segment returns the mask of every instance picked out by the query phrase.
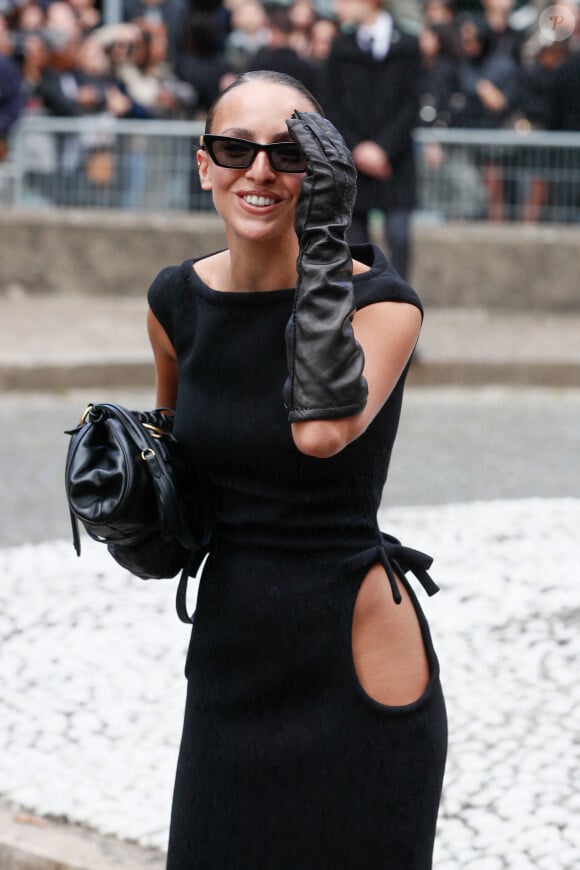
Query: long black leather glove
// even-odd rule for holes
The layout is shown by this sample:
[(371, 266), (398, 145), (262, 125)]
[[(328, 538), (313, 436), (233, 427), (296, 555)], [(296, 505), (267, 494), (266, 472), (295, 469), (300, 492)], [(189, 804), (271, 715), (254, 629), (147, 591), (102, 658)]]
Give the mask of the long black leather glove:
[(308, 167), (297, 204), (295, 227), (299, 241), (298, 276), (293, 311), (286, 329), (287, 360), (289, 376), (284, 386), (284, 400), (288, 408), (290, 422), (312, 419), (327, 419), (355, 415), (364, 409), (369, 391), (363, 375), (364, 353), (355, 338), (351, 322), (355, 307), (352, 280), (352, 259), (346, 240), (356, 193), (356, 172), (350, 152), (336, 128), (319, 114), (295, 111), (286, 123), (292, 137), (306, 156)]

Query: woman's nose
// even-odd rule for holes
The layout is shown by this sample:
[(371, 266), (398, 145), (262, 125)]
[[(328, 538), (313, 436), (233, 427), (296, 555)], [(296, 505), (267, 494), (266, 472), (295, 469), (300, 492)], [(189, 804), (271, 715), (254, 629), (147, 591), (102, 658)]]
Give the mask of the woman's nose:
[(275, 172), (270, 163), (267, 153), (264, 151), (258, 151), (253, 161), (245, 173), (250, 177), (256, 179), (267, 179), (275, 177)]

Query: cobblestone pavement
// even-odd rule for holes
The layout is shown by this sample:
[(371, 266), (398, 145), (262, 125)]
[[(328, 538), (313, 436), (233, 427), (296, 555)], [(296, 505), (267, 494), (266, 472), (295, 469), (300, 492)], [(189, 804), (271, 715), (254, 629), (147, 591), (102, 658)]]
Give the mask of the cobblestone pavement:
[[(450, 748), (434, 870), (576, 870), (580, 865), (580, 751), (579, 734), (580, 587), (576, 554), (577, 530), (580, 524), (580, 498), (531, 499), (394, 508), (381, 514), (381, 525), (410, 544), (437, 555), (432, 575), (443, 591), (429, 601), (419, 592), (438, 647), (450, 721)], [(177, 622), (173, 607), (174, 581), (141, 583), (111, 562), (102, 546), (86, 541), (81, 559), (77, 559), (68, 540), (0, 549), (0, 788), (5, 798), (38, 814), (57, 816), (148, 846), (165, 847), (184, 693), (183, 667), (188, 629)]]

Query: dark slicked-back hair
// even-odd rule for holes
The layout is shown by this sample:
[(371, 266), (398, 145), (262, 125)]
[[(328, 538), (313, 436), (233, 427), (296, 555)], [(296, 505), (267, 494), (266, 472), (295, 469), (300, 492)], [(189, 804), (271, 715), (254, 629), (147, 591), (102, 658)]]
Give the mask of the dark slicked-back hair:
[(309, 90), (298, 80), (291, 76), (284, 73), (270, 70), (257, 70), (242, 73), (217, 97), (211, 106), (206, 117), (205, 132), (211, 133), (217, 109), (222, 98), (231, 91), (242, 85), (256, 80), (260, 80), (292, 88), (311, 103), (313, 110), (324, 116), (324, 111), (317, 100)]

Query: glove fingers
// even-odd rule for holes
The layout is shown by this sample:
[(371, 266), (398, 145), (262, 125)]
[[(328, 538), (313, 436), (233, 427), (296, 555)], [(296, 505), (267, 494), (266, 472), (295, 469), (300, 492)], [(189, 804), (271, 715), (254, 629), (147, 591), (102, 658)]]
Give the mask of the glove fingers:
[(303, 182), (296, 212), (295, 228), (299, 238), (308, 225), (319, 226), (330, 224), (350, 225), (352, 210), (356, 193), (356, 171), (351, 154), (343, 139), (331, 122), (316, 113), (303, 113), (295, 111), (290, 119), (286, 120), (289, 132), (306, 157), (308, 170)]
[(305, 155), (309, 163), (319, 164), (321, 161), (325, 163), (330, 162), (352, 166), (352, 156), (339, 132), (329, 120), (316, 113), (307, 113), (295, 111), (292, 117), (286, 121), (290, 133)]

